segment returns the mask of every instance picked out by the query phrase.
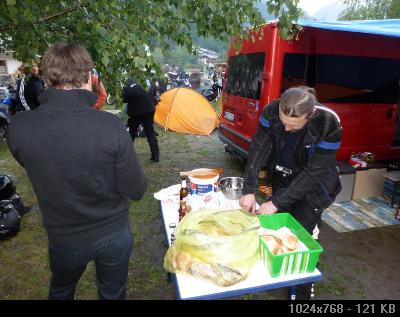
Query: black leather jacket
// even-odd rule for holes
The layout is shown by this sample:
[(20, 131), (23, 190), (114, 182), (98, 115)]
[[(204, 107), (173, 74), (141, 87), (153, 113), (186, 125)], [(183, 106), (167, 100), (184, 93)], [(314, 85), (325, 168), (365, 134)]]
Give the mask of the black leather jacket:
[(130, 118), (136, 115), (141, 115), (153, 112), (155, 111), (155, 105), (152, 100), (148, 92), (137, 82), (133, 80), (128, 83), (123, 89), (123, 102), (127, 102), (127, 113)]
[[(331, 110), (318, 104), (314, 113), (305, 126), (305, 132), (296, 149), (292, 178), (290, 182), (286, 188), (281, 189), (272, 196), (272, 203), (280, 210), (288, 210), (295, 204), (306, 199), (311, 207), (315, 209), (327, 208), (333, 201), (341, 189), (338, 173), (337, 164), (335, 156), (342, 140), (342, 130), (338, 116)], [(244, 177), (244, 183), (243, 194), (256, 193), (258, 171), (263, 166), (267, 166), (267, 182), (271, 182), (276, 174), (275, 169), (277, 155), (281, 150), (284, 144), (284, 127), (279, 118), (279, 98), (265, 107), (260, 116), (259, 125), (250, 145), (247, 165)]]

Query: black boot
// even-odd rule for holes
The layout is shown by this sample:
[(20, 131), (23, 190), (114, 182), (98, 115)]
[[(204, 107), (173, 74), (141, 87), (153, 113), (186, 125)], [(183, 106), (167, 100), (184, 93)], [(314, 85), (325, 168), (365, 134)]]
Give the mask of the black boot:
[(159, 150), (157, 138), (155, 136), (151, 138), (148, 138), (148, 142), (150, 147), (151, 154), (151, 158), (150, 159), (155, 162), (159, 162)]
[(150, 160), (155, 162), (159, 162), (159, 156), (154, 156), (152, 154)]

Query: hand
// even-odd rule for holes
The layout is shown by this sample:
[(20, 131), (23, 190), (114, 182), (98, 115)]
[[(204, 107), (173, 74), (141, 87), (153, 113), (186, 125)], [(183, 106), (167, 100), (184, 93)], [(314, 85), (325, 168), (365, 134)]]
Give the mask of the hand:
[(254, 214), (256, 210), (256, 204), (255, 195), (253, 194), (249, 194), (242, 196), (239, 201), (240, 206), (245, 210)]
[(278, 211), (278, 210), (272, 202), (273, 201), (269, 201), (261, 205), (259, 209), (256, 213), (257, 214), (272, 214)]

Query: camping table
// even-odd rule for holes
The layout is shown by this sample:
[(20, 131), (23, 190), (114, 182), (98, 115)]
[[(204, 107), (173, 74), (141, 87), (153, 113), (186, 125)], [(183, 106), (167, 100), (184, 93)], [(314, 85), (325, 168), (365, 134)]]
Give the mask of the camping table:
[[(260, 259), (252, 268), (246, 279), (234, 285), (227, 287), (220, 287), (209, 282), (184, 274), (174, 274), (172, 275), (175, 282), (178, 299), (213, 299), (237, 296), (245, 294), (253, 293), (301, 284), (315, 282), (321, 280), (323, 276), (321, 272), (317, 269), (312, 273), (303, 273), (275, 278), (271, 277)], [(170, 223), (178, 224), (178, 204), (168, 203), (161, 201), (160, 207), (165, 233), (165, 239), (168, 246), (171, 244), (170, 237), (172, 230), (169, 226)]]
[(392, 171), (384, 173), (382, 175), (384, 178), (393, 182), (393, 191), (391, 201), (391, 207), (395, 206), (394, 205), (395, 199), (397, 195), (397, 191), (398, 185), (400, 182), (400, 171)]

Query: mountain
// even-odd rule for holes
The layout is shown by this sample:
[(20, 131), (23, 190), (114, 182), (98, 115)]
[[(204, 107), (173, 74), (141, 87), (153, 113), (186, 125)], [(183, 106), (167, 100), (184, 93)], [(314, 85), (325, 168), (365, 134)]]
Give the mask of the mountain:
[(266, 21), (271, 20), (276, 18), (272, 15), (268, 13), (266, 3), (264, 2), (255, 2), (253, 6), (259, 10)]
[(313, 18), (314, 18), (319, 21), (335, 21), (338, 19), (339, 15), (346, 7), (344, 3), (340, 2), (336, 3), (334, 3), (323, 7), (314, 14), (313, 13)]
[[(268, 21), (276, 18), (275, 16), (268, 13), (266, 3), (264, 2), (258, 2), (258, 1), (254, 3), (254, 7), (255, 7), (259, 10), (266, 21)], [(304, 13), (301, 19), (308, 20), (313, 20), (315, 19), (308, 14), (309, 13), (303, 12)]]

